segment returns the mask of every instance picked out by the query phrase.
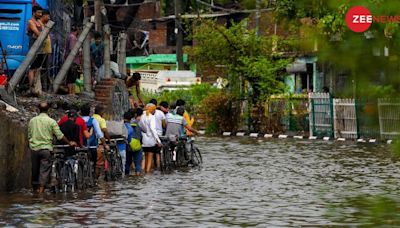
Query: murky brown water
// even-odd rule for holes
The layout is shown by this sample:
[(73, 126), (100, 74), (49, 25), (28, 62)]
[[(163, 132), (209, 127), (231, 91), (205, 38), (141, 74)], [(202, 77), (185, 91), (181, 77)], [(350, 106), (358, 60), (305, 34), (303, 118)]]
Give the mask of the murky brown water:
[[(120, 182), (107, 184), (103, 183), (96, 189), (87, 193), (62, 194), (54, 195), (49, 193), (41, 197), (35, 196), (27, 192), (0, 195), (0, 226), (12, 225), (39, 226), (45, 225), (56, 226), (98, 226), (173, 227), (198, 227), (245, 226), (276, 227), (336, 225), (326, 218), (331, 205), (339, 204), (344, 197), (362, 193), (376, 194), (381, 193), (399, 194), (400, 164), (393, 163), (390, 159), (387, 146), (383, 145), (374, 146), (315, 141), (275, 140), (265, 140), (218, 138), (202, 138), (196, 142), (203, 153), (204, 163), (203, 169), (176, 173), (168, 175), (154, 174), (139, 178), (130, 177)], [(357, 222), (357, 218), (350, 218), (345, 223)]]

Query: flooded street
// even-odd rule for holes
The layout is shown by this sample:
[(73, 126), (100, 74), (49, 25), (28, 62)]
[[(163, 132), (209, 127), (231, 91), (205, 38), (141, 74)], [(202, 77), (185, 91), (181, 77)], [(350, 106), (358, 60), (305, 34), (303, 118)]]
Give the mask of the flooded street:
[(119, 227), (123, 226), (152, 227), (196, 227), (247, 226), (274, 227), (340, 225), (357, 223), (357, 219), (347, 215), (346, 223), (335, 223), (327, 217), (331, 207), (340, 204), (345, 197), (350, 197), (360, 193), (374, 194), (387, 193), (399, 195), (400, 163), (394, 163), (390, 158), (388, 146), (363, 144), (292, 140), (260, 140), (245, 138), (199, 138), (197, 144), (203, 154), (204, 166), (202, 170), (194, 170), (163, 175), (157, 173), (140, 178), (131, 177), (116, 183), (100, 183), (98, 188), (86, 193), (60, 194), (46, 194), (40, 197), (32, 195), (29, 191), (10, 194), (1, 194), (0, 199), (0, 226), (14, 225), (37, 226), (44, 225), (57, 226), (87, 226), (91, 225)]

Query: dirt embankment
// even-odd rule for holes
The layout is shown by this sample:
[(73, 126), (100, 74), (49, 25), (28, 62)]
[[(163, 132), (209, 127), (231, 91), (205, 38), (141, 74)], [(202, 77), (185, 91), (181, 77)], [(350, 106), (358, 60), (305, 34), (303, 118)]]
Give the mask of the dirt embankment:
[(85, 103), (95, 104), (94, 100), (88, 98), (54, 95), (49, 95), (43, 98), (26, 98), (22, 97), (17, 99), (18, 105), (18, 112), (13, 112), (7, 111), (5, 105), (0, 104), (0, 192), (5, 191), (13, 191), (30, 187), (31, 169), (31, 156), (28, 145), (27, 128), (30, 119), (37, 115), (38, 110), (36, 108), (40, 102), (47, 101), (52, 107), (49, 114), (52, 118), (58, 120), (66, 111), (62, 108), (67, 104), (81, 105)]

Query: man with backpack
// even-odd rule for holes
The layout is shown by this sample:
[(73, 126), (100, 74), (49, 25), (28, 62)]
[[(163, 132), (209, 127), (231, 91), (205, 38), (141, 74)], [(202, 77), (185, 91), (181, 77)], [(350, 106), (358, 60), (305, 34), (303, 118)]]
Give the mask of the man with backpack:
[[(126, 143), (121, 143), (117, 144), (118, 148), (118, 150), (120, 153), (122, 158), (122, 162), (124, 170), (125, 175), (129, 175), (130, 164), (132, 163), (132, 154), (130, 146), (130, 141), (131, 143), (133, 133), (133, 129), (131, 125), (130, 124), (131, 119), (133, 118), (132, 114), (133, 113), (129, 111), (123, 114), (124, 121), (124, 125), (127, 130), (128, 134)], [(129, 163), (129, 167), (127, 167), (128, 162)]]
[(130, 113), (130, 118), (134, 117), (134, 119), (130, 121), (130, 123), (126, 120), (125, 124), (129, 124), (132, 129), (132, 136), (130, 142), (129, 140), (129, 145), (127, 151), (127, 162), (125, 168), (125, 172), (127, 176), (130, 172), (130, 170), (132, 162), (132, 156), (134, 161), (135, 169), (135, 176), (140, 176), (142, 171), (143, 151), (141, 145), (143, 128), (140, 125), (140, 119), (143, 113), (143, 111), (140, 107), (135, 110), (131, 110)]
[(82, 117), (86, 123), (87, 127), (89, 131), (94, 130), (93, 134), (89, 138), (84, 145), (89, 147), (89, 153), (91, 157), (91, 161), (94, 163), (97, 177), (100, 173), (100, 168), (96, 167), (97, 157), (97, 148), (99, 145), (99, 139), (101, 142), (103, 144), (108, 151), (110, 149), (108, 145), (106, 145), (106, 141), (103, 133), (97, 120), (94, 118), (90, 116), (90, 106), (88, 105), (84, 105), (81, 107), (81, 111)]

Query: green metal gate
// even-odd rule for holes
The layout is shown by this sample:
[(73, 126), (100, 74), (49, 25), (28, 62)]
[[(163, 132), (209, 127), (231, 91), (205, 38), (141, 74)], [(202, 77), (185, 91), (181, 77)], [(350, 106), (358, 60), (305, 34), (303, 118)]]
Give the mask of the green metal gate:
[(310, 105), (310, 135), (320, 137), (334, 137), (333, 110), (333, 100), (329, 93), (309, 93)]

